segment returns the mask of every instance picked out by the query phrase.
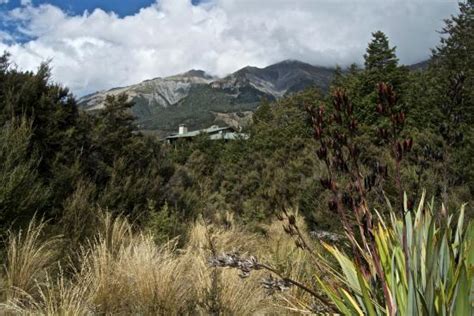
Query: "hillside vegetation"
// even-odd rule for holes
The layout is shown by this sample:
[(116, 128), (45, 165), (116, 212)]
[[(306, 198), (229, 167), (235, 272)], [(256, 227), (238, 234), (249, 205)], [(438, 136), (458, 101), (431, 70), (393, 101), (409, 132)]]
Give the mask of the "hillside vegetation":
[[(473, 310), (474, 234), (472, 205), (474, 189), (474, 62), (473, 1), (461, 2), (459, 15), (447, 19), (440, 44), (435, 47), (428, 66), (413, 70), (399, 65), (395, 50), (384, 33), (375, 31), (364, 55), (365, 67), (352, 66), (348, 72), (337, 71), (327, 93), (314, 87), (277, 99), (260, 100), (246, 132), (250, 138), (227, 142), (213, 141), (203, 137), (170, 145), (141, 132), (133, 113), (148, 116), (150, 108), (135, 105), (126, 94), (106, 95), (103, 106), (91, 113), (82, 110), (68, 89), (51, 82), (48, 64), (33, 72), (21, 72), (10, 64), (8, 53), (0, 57), (0, 266), (0, 313), (57, 315), (116, 314), (230, 314), (234, 315), (302, 313), (360, 315), (471, 315)], [(206, 100), (217, 97), (228, 102), (225, 111), (243, 111), (251, 108), (230, 102), (226, 93), (210, 93), (211, 86), (190, 87), (190, 94), (177, 105), (182, 111), (171, 111), (173, 104), (161, 110), (195, 127), (210, 119)], [(191, 94), (200, 105), (191, 102)]]

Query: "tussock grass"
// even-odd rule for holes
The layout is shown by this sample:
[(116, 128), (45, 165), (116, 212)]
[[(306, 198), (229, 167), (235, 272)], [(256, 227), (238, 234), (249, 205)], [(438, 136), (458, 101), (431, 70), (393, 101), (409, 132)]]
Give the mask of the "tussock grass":
[(80, 279), (90, 279), (95, 289), (90, 301), (98, 313), (113, 314), (170, 314), (184, 312), (192, 305), (194, 299), (192, 288), (193, 282), (188, 277), (183, 261), (175, 248), (175, 243), (171, 242), (161, 247), (157, 247), (152, 236), (147, 234), (133, 234), (131, 226), (125, 218), (121, 217), (113, 218), (110, 214), (104, 213), (102, 221), (102, 226), (97, 238), (87, 248), (82, 250), (82, 262)]
[(207, 260), (214, 254), (230, 250), (241, 252), (255, 252), (262, 244), (257, 235), (246, 232), (234, 227), (226, 229), (219, 228), (212, 225), (206, 225), (201, 221), (197, 221), (190, 230), (188, 245), (186, 251), (187, 261), (193, 263), (193, 269), (189, 271), (195, 275), (197, 289), (200, 294), (200, 302), (206, 312), (240, 315), (250, 315), (258, 312), (262, 313), (271, 311), (274, 307), (271, 297), (266, 294), (259, 281), (263, 276), (263, 272), (252, 275), (247, 279), (241, 279), (234, 270), (225, 270), (213, 268), (209, 268)]
[(16, 233), (10, 232), (8, 236), (6, 255), (6, 263), (4, 267), (4, 271), (5, 275), (2, 289), (7, 300), (15, 300), (22, 292), (31, 293), (36, 286), (38, 282), (47, 281), (47, 271), (53, 264), (57, 258), (58, 252), (57, 250), (61, 239), (58, 237), (43, 239), (42, 234), (45, 227), (45, 222), (33, 219), (25, 230), (21, 230)]
[(152, 235), (134, 231), (126, 218), (105, 212), (100, 215), (96, 236), (81, 246), (70, 260), (63, 260), (59, 263), (56, 253), (58, 237), (40, 240), (45, 224), (32, 222), (25, 232), (21, 231), (10, 236), (8, 247), (8, 260), (5, 268), (8, 293), (6, 301), (0, 308), (16, 314), (71, 315), (98, 314), (134, 314), (149, 315), (204, 314), (217, 313), (233, 315), (268, 314), (281, 313), (281, 306), (302, 310), (310, 303), (305, 294), (292, 289), (289, 293), (270, 297), (260, 284), (260, 280), (269, 272), (257, 271), (246, 279), (241, 279), (235, 270), (210, 268), (208, 261), (212, 255), (231, 250), (260, 256), (289, 276), (296, 278), (307, 278), (312, 271), (304, 264), (304, 254), (298, 254), (291, 261), (284, 257), (295, 248), (284, 237), (277, 225), (266, 227), (269, 237), (248, 232), (233, 225), (224, 228), (198, 221), (190, 228), (184, 247), (177, 250), (177, 239), (157, 247)]
[(10, 299), (4, 307), (6, 311), (14, 314), (53, 315), (84, 315), (93, 313), (92, 307), (89, 301), (93, 287), (90, 279), (85, 278), (73, 279), (68, 279), (60, 267), (59, 274), (54, 277), (48, 274), (43, 283), (36, 283), (36, 287), (33, 295), (25, 291), (20, 291), (15, 298)]
[[(267, 235), (263, 248), (259, 247), (259, 254), (262, 261), (268, 263), (290, 279), (296, 280), (311, 287), (316, 284), (315, 275), (321, 275), (322, 273), (318, 268), (318, 264), (309, 252), (295, 246), (294, 240), (287, 235), (282, 227), (282, 222), (275, 220), (269, 225), (264, 228)], [(276, 304), (280, 313), (284, 310), (300, 313), (313, 313), (314, 298), (306, 292), (297, 287), (291, 287), (288, 292), (276, 293)], [(296, 222), (307, 242), (311, 242), (312, 239), (307, 235), (307, 229), (306, 224), (301, 216), (294, 214), (296, 218)], [(319, 251), (319, 244), (315, 243), (310, 245), (315, 251)]]

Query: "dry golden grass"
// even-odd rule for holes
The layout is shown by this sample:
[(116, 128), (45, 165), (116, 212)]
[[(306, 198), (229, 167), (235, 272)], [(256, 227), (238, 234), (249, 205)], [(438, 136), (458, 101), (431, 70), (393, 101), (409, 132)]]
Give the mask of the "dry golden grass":
[(95, 289), (91, 301), (97, 312), (107, 314), (171, 314), (184, 312), (191, 306), (194, 298), (192, 294), (192, 280), (188, 279), (187, 272), (182, 261), (174, 248), (174, 243), (169, 243), (161, 247), (156, 247), (152, 236), (143, 234), (133, 234), (130, 224), (122, 217), (113, 218), (108, 214), (104, 214), (102, 229), (95, 241), (90, 244), (87, 250), (82, 251), (82, 257), (81, 278), (90, 278)]
[(195, 274), (196, 285), (200, 294), (201, 304), (209, 311), (235, 315), (247, 315), (272, 311), (272, 298), (267, 295), (259, 282), (263, 275), (260, 271), (252, 275), (247, 279), (241, 279), (235, 270), (209, 268), (208, 258), (215, 254), (231, 250), (243, 253), (256, 251), (261, 241), (254, 235), (232, 227), (228, 229), (220, 229), (210, 225), (206, 225), (201, 221), (197, 221), (190, 230), (188, 245), (186, 249), (186, 261), (193, 262), (193, 268), (189, 272)]
[(14, 314), (53, 315), (84, 315), (92, 313), (90, 302), (88, 301), (91, 296), (92, 285), (90, 279), (85, 279), (71, 280), (65, 277), (61, 269), (59, 269), (59, 274), (54, 278), (48, 275), (43, 283), (37, 284), (33, 295), (23, 291), (19, 293), (15, 298), (8, 300), (4, 308), (8, 312)]
[(17, 233), (9, 232), (6, 255), (7, 260), (4, 269), (5, 275), (2, 289), (7, 300), (14, 300), (21, 292), (31, 293), (38, 282), (42, 282), (47, 276), (47, 269), (50, 268), (57, 258), (58, 250), (60, 240), (59, 236), (46, 239), (42, 239), (42, 235), (45, 223), (42, 221), (37, 222), (34, 218), (30, 223), (26, 230), (22, 230)]
[[(295, 246), (294, 240), (287, 235), (282, 227), (282, 222), (275, 220), (269, 225), (264, 227), (267, 236), (263, 247), (259, 247), (259, 253), (262, 261), (271, 265), (287, 277), (307, 285), (315, 284), (313, 277), (316, 273), (322, 273), (317, 268), (317, 266), (309, 253)], [(275, 294), (276, 303), (280, 310), (293, 311), (299, 313), (309, 313), (312, 311), (313, 297), (306, 292), (297, 287), (293, 287), (288, 291)], [(311, 243), (311, 239), (306, 233), (306, 225), (302, 218), (297, 215), (299, 214), (295, 214), (297, 225), (301, 229), (306, 241)], [(317, 244), (309, 244), (317, 251)]]
[[(27, 231), (10, 236), (6, 278), (10, 289), (19, 288), (9, 294), (2, 310), (20, 314), (65, 315), (104, 314), (125, 315), (132, 314), (151, 315), (204, 314), (217, 313), (233, 315), (280, 314), (285, 311), (295, 310), (308, 311), (311, 301), (305, 293), (293, 288), (289, 292), (271, 296), (266, 293), (259, 281), (269, 273), (261, 270), (252, 272), (249, 278), (241, 279), (236, 270), (211, 268), (207, 260), (213, 255), (229, 251), (237, 251), (243, 254), (256, 255), (265, 262), (275, 267), (285, 275), (306, 282), (314, 271), (309, 267), (304, 253), (299, 250), (284, 235), (278, 223), (267, 227), (268, 237), (247, 232), (232, 225), (224, 229), (198, 221), (190, 228), (185, 248), (176, 249), (176, 241), (158, 247), (150, 234), (134, 233), (130, 224), (124, 217), (103, 213), (96, 237), (81, 247), (71, 264), (64, 270), (54, 259), (56, 238), (40, 241), (39, 237), (45, 224), (31, 225)], [(290, 253), (293, 259), (287, 258)]]

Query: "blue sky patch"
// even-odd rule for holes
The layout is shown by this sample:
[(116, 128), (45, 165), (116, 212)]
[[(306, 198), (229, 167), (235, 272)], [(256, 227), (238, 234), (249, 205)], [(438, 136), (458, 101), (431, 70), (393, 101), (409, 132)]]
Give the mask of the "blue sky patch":
[[(86, 11), (91, 12), (98, 8), (108, 12), (115, 12), (119, 17), (123, 17), (135, 14), (141, 9), (149, 6), (156, 2), (156, 0), (75, 0), (4, 0), (0, 0), (0, 41), (10, 44), (14, 42), (23, 43), (35, 39), (26, 35), (19, 30), (20, 26), (18, 21), (11, 21), (7, 16), (8, 11), (21, 7), (28, 3), (37, 6), (43, 4), (51, 4), (61, 9), (70, 15), (81, 15)], [(208, 0), (190, 0), (193, 6)], [(9, 39), (4, 36), (8, 34)]]
[[(147, 7), (156, 2), (156, 0), (79, 0), (32, 0), (32, 4), (36, 6), (37, 5), (48, 3), (58, 7), (72, 15), (81, 15), (86, 9), (91, 13), (96, 7), (108, 12), (112, 11), (121, 17), (136, 14), (142, 7)], [(21, 0), (9, 0), (6, 4), (0, 4), (0, 10), (3, 11), (10, 10), (21, 6)], [(196, 5), (203, 1), (201, 0), (191, 0), (192, 4)]]

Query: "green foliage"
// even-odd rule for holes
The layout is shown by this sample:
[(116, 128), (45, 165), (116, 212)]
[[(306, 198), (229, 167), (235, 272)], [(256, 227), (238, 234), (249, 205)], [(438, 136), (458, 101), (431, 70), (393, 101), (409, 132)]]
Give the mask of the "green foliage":
[(75, 189), (73, 193), (62, 203), (62, 214), (56, 229), (58, 234), (65, 238), (70, 248), (66, 250), (69, 254), (71, 249), (75, 249), (93, 235), (95, 230), (98, 225), (98, 214), (100, 213), (95, 201), (97, 194), (97, 189), (95, 184), (85, 180), (81, 180), (74, 184)]
[[(377, 141), (379, 128), (385, 128), (386, 124), (378, 119), (376, 114), (377, 96), (375, 89), (376, 84), (381, 81), (387, 82), (396, 91), (397, 109), (406, 113), (405, 135), (411, 137), (414, 143), (414, 150), (402, 165), (401, 174), (410, 192), (420, 194), (422, 188), (426, 188), (437, 199), (443, 200), (446, 205), (454, 206), (466, 201), (471, 201), (474, 190), (474, 181), (472, 172), (474, 164), (472, 140), (474, 123), (471, 117), (473, 102), (472, 67), (474, 61), (469, 53), (474, 42), (473, 37), (472, 0), (460, 4), (460, 14), (447, 20), (442, 32), (443, 36), (439, 45), (434, 51), (428, 69), (409, 72), (405, 67), (399, 66), (395, 53), (395, 47), (391, 47), (386, 36), (381, 32), (373, 33), (373, 40), (369, 43), (365, 60), (365, 69), (359, 69), (354, 65), (347, 73), (340, 73), (335, 79), (332, 90), (339, 88), (344, 89), (354, 104), (355, 117), (363, 130), (363, 136), (370, 142), (364, 146), (366, 150), (372, 154), (384, 156), (383, 144)], [(385, 188), (390, 195), (391, 188)]]
[(445, 98), (441, 99), (439, 106), (446, 102), (446, 98), (451, 97), (446, 92), (455, 76), (461, 75), (465, 78), (462, 89), (462, 93), (464, 101), (461, 109), (463, 117), (462, 120), (471, 125), (474, 119), (473, 109), (474, 99), (474, 68), (473, 70), (474, 58), (472, 52), (474, 49), (474, 21), (473, 17), (474, 13), (474, 2), (471, 0), (459, 3), (459, 14), (450, 18), (445, 20), (445, 26), (441, 32), (442, 35), (440, 43), (433, 51), (433, 61), (430, 68), (436, 74), (437, 85), (436, 87), (441, 95), (445, 95)]
[[(301, 104), (305, 102), (314, 102), (322, 97), (316, 90), (309, 90), (274, 103), (264, 101), (253, 117), (253, 124), (245, 131), (250, 136), (248, 140), (238, 140), (230, 142), (211, 141), (204, 137), (199, 137), (190, 142), (179, 143), (167, 152), (166, 156), (175, 163), (173, 174), (166, 185), (166, 201), (186, 218), (195, 218), (197, 214), (202, 214), (207, 218), (213, 218), (226, 211), (230, 211), (239, 215), (237, 219), (251, 226), (255, 226), (258, 222), (268, 220), (275, 211), (282, 207), (299, 206), (302, 194), (314, 183), (315, 160), (312, 153), (315, 147), (308, 122), (308, 116)], [(308, 216), (314, 210), (308, 210)]]
[(154, 237), (156, 244), (164, 244), (168, 242), (173, 238), (180, 235), (185, 232), (183, 223), (180, 220), (178, 214), (175, 210), (172, 210), (166, 202), (160, 210), (156, 211), (154, 202), (150, 200), (149, 203), (148, 210), (149, 214), (146, 225), (146, 230), (150, 232)]
[(406, 67), (398, 65), (398, 59), (396, 56), (396, 48), (390, 46), (387, 36), (381, 30), (371, 34), (373, 37), (368, 46), (366, 54), (364, 55), (365, 65), (365, 69), (360, 69), (354, 64), (346, 75), (339, 75), (333, 83), (333, 88), (342, 87), (346, 90), (351, 99), (356, 106), (355, 110), (356, 118), (362, 123), (370, 125), (374, 125), (376, 121), (375, 108), (377, 98), (376, 89), (378, 82), (385, 82), (389, 84), (398, 92), (400, 108), (406, 111), (407, 107), (404, 97), (406, 88), (410, 85), (408, 71)]
[[(390, 220), (386, 221), (381, 218), (378, 226), (374, 229), (375, 251), (372, 261), (368, 262), (371, 273), (365, 276), (359, 263), (333, 246), (326, 245), (327, 250), (334, 256), (342, 272), (334, 272), (334, 277), (341, 280), (342, 284), (331, 285), (318, 278), (323, 290), (342, 313), (348, 315), (384, 315), (388, 314), (413, 315), (470, 315), (473, 311), (469, 297), (473, 282), (474, 254), (474, 227), (472, 222), (465, 224), (464, 219), (464, 206), (454, 215), (448, 215), (443, 205), (438, 212), (431, 201), (427, 206), (423, 195), (417, 208), (413, 210), (405, 208), (405, 216), (401, 219), (394, 210), (390, 210)], [(380, 259), (382, 271), (376, 271), (376, 258)], [(408, 249), (408, 257), (403, 254)], [(384, 281), (375, 283), (375, 279)], [(387, 294), (390, 299), (386, 300)]]
[[(162, 179), (160, 175), (162, 171), (161, 158), (160, 143), (137, 132), (133, 117), (130, 113), (131, 104), (125, 96), (111, 97), (107, 99), (105, 108), (93, 116), (78, 111), (75, 100), (66, 88), (49, 83), (49, 68), (43, 64), (36, 73), (18, 71), (9, 65), (7, 54), (0, 59), (0, 157), (2, 161), (0, 168), (0, 216), (3, 228), (12, 226), (20, 227), (36, 213), (72, 229), (67, 234), (73, 240), (83, 239), (85, 234), (79, 223), (94, 223), (88, 209), (94, 209), (98, 205), (139, 218), (141, 210), (146, 209), (147, 199), (161, 200)], [(88, 195), (81, 201), (77, 195), (78, 190)], [(82, 186), (94, 188), (81, 190)]]
[(47, 202), (50, 195), (50, 190), (41, 179), (38, 173), (37, 168), (40, 162), (40, 157), (34, 152), (30, 154), (30, 148), (32, 135), (31, 124), (25, 119), (11, 121), (0, 129), (0, 165), (0, 224), (0, 235), (4, 234), (6, 229), (14, 222), (21, 223), (26, 223), (33, 217), (36, 212), (41, 211), (47, 206)]
[(459, 195), (465, 200), (466, 194), (462, 191), (469, 191), (468, 196), (471, 201), (474, 190), (474, 179), (471, 170), (474, 165), (472, 136), (474, 135), (473, 122), (474, 91), (473, 54), (469, 52), (474, 49), (474, 22), (473, 18), (474, 6), (472, 0), (459, 3), (460, 12), (458, 16), (453, 16), (445, 21), (446, 25), (441, 31), (442, 35), (440, 43), (433, 51), (432, 59), (427, 70), (423, 72), (414, 73), (412, 77), (412, 84), (408, 90), (406, 99), (412, 107), (409, 116), (421, 136), (432, 135), (431, 140), (424, 143), (425, 151), (418, 157), (420, 162), (427, 166), (426, 170), (431, 169), (440, 186), (439, 194), (445, 203), (449, 203), (448, 196)]
[(128, 97), (123, 94), (117, 97), (113, 96), (108, 96), (105, 102), (104, 108), (99, 111), (97, 115), (98, 117), (93, 136), (94, 136), (94, 143), (101, 148), (102, 160), (106, 163), (110, 165), (119, 157), (133, 149), (134, 132), (136, 128), (134, 124), (134, 118), (130, 113), (130, 109), (133, 105), (133, 103), (127, 101)]
[(378, 31), (372, 34), (373, 38), (369, 45), (368, 44), (367, 52), (364, 56), (365, 62), (365, 69), (370, 71), (374, 70), (380, 72), (389, 72), (395, 70), (397, 66), (398, 62), (395, 52), (396, 48), (389, 46), (389, 41), (386, 35), (382, 31)]

